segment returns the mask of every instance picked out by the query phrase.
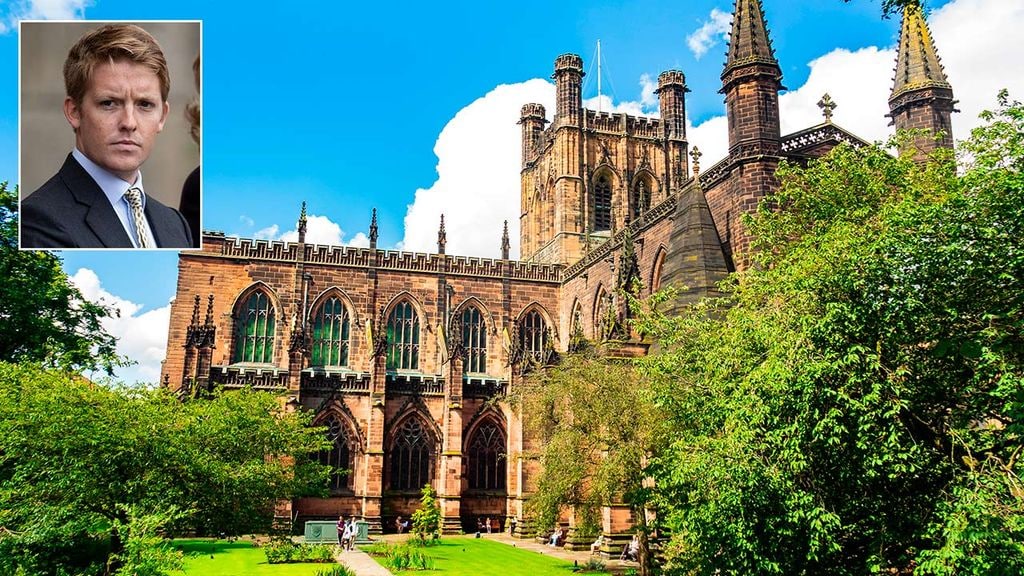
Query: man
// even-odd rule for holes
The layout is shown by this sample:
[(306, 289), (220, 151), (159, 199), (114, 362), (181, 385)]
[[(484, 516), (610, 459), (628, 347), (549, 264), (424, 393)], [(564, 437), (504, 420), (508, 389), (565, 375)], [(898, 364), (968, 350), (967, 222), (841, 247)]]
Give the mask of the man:
[(190, 229), (179, 212), (162, 204), (146, 194), (140, 168), (149, 156), (158, 133), (162, 130), (169, 111), (168, 95), (170, 86), (166, 60), (156, 40), (139, 26), (113, 23), (88, 32), (72, 47), (64, 64), (65, 89), (64, 114), (75, 133), (75, 148), (68, 156), (59, 172), (23, 201), (21, 207), (21, 246), (27, 248), (186, 248), (192, 245)]

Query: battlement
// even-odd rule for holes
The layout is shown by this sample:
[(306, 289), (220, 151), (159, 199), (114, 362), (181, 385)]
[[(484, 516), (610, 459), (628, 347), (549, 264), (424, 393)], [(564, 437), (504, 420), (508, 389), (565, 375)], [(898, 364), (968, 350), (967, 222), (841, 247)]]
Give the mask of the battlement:
[(665, 70), (658, 76), (658, 88), (656, 93), (661, 91), (663, 89), (672, 86), (681, 86), (684, 90), (689, 91), (686, 87), (685, 76), (681, 70)]
[(619, 113), (601, 112), (585, 109), (585, 127), (590, 130), (615, 134), (651, 138), (660, 138), (660, 128), (662, 124), (661, 119), (655, 118), (629, 115), (625, 113)]
[[(554, 264), (540, 264), (511, 260), (389, 250), (381, 250), (344, 246), (303, 244), (305, 264), (359, 268), (372, 268), (397, 271), (462, 276), (512, 279), (554, 283), (560, 282), (562, 266)], [(222, 233), (212, 234), (204, 233), (204, 251), (193, 256), (198, 257), (215, 257), (235, 259), (290, 262), (297, 261), (299, 245), (294, 243), (232, 237), (227, 239)], [(182, 258), (193, 255), (184, 253)]]
[(566, 71), (576, 72), (583, 76), (583, 60), (579, 55), (572, 53), (566, 53), (558, 56), (555, 62), (555, 74)]
[(521, 120), (527, 120), (529, 119), (545, 121), (546, 112), (545, 108), (542, 104), (536, 103), (527, 103), (521, 107)]

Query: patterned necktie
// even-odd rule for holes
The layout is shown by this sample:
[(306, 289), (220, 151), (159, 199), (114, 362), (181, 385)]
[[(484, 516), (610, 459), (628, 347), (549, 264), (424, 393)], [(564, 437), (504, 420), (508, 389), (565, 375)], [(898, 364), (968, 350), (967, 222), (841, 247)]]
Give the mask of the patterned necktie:
[(145, 218), (142, 206), (142, 191), (136, 187), (132, 187), (127, 190), (124, 195), (131, 209), (133, 226), (134, 226), (140, 248), (149, 248), (153, 246), (147, 235), (145, 223)]

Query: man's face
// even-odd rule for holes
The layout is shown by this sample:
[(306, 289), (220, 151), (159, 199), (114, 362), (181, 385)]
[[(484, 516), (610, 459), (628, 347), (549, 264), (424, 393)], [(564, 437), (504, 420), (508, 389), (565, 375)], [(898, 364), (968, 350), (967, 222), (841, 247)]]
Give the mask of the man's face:
[(158, 76), (142, 65), (125, 60), (100, 63), (94, 69), (81, 103), (74, 102), (70, 97), (65, 100), (64, 108), (65, 116), (76, 132), (76, 146), (89, 159), (129, 183), (135, 182), (139, 168), (149, 156), (157, 134), (162, 130), (170, 105), (162, 100)]

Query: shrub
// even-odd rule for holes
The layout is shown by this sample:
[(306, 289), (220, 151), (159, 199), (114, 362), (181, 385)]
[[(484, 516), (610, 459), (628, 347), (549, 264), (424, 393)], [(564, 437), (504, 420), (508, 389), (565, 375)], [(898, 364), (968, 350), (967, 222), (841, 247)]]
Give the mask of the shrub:
[(357, 576), (353, 570), (342, 564), (339, 564), (317, 571), (316, 576)]
[(384, 557), (389, 554), (394, 546), (384, 541), (378, 541), (369, 546), (362, 548), (364, 552), (373, 557)]
[(332, 546), (320, 544), (314, 545), (298, 545), (287, 539), (274, 539), (263, 548), (268, 564), (293, 563), (305, 562), (310, 563), (329, 563), (335, 561)]
[(412, 570), (434, 570), (434, 559), (422, 551), (414, 548), (408, 544), (404, 545), (392, 547), (384, 558), (384, 562), (389, 570), (393, 571)]
[(594, 558), (589, 558), (585, 563), (580, 566), (580, 571), (585, 572), (605, 572), (606, 564), (602, 561), (598, 559)]

